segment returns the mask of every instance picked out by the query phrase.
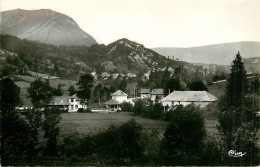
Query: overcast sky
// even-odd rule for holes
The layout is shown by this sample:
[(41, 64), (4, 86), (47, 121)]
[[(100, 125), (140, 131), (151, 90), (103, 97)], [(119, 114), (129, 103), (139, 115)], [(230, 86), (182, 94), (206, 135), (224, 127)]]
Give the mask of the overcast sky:
[(98, 43), (102, 43), (107, 44), (112, 42), (121, 38), (126, 38), (143, 44), (147, 47), (189, 47), (229, 42), (244, 41), (260, 41), (260, 1), (238, 0), (184, 0), (0, 0), (1, 11), (4, 11), (18, 8), (25, 9), (40, 9), (42, 8), (49, 9), (66, 14), (74, 19), (82, 29), (94, 37)]

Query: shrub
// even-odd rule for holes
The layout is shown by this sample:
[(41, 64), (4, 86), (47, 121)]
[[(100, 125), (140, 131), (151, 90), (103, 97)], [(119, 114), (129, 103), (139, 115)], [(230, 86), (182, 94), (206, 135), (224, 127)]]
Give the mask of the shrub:
[(122, 112), (123, 111), (132, 112), (133, 106), (132, 104), (127, 102), (123, 102), (121, 105)]
[(164, 137), (162, 141), (161, 151), (162, 151), (165, 162), (174, 165), (195, 165), (199, 164), (200, 152), (197, 151), (202, 149), (203, 144), (203, 140), (206, 134), (205, 129), (204, 123), (204, 119), (201, 113), (199, 108), (193, 105), (189, 105), (185, 107), (179, 105), (173, 112), (171, 121), (164, 134)]
[(134, 114), (138, 115), (142, 113), (144, 109), (145, 106), (144, 105), (142, 101), (141, 100), (137, 100), (139, 101), (136, 101), (132, 111), (133, 111)]
[(91, 109), (89, 108), (86, 109), (80, 108), (77, 110), (77, 112), (82, 113), (92, 113)]

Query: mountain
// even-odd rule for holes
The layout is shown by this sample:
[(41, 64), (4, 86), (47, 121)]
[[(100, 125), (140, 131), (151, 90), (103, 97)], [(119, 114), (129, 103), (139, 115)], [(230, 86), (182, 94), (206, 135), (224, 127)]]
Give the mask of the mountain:
[(172, 58), (172, 57), (177, 58), (183, 61), (194, 63), (219, 64), (217, 65), (230, 65), (231, 63), (238, 51), (240, 52), (243, 58), (258, 57), (260, 56), (260, 42), (236, 42), (232, 43), (228, 43), (211, 45), (197, 47), (185, 48), (164, 47), (162, 48), (153, 48), (151, 49), (162, 55)]
[(157, 53), (150, 49), (146, 48), (141, 44), (139, 44), (133, 41), (131, 41), (125, 38), (118, 40), (106, 46), (106, 51), (107, 49), (106, 55), (109, 60), (113, 60), (113, 64), (117, 64), (118, 68), (124, 67), (121, 65), (127, 65), (123, 68), (128, 69), (132, 69), (136, 72), (140, 71), (141, 70), (147, 71), (147, 70), (152, 68), (153, 67), (164, 67), (169, 63), (174, 62), (171, 60), (169, 60), (163, 56)]
[(1, 12), (1, 33), (10, 35), (15, 36), (22, 39), (26, 39), (30, 40), (39, 41), (43, 43), (58, 45), (84, 45), (89, 46), (97, 43), (94, 38), (82, 30), (75, 21), (71, 18), (61, 13), (56, 12), (49, 9), (29, 10), (16, 9), (12, 10)]

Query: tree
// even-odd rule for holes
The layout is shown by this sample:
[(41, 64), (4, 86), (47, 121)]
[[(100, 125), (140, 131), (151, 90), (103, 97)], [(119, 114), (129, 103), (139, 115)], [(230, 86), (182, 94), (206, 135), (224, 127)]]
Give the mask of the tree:
[(61, 87), (63, 85), (59, 84), (57, 89), (55, 88), (53, 88), (53, 95), (56, 96), (62, 96), (63, 95), (63, 91)]
[(246, 72), (239, 51), (231, 67), (231, 72), (227, 80), (226, 91), (225, 95), (221, 97), (218, 104), (220, 112), (218, 121), (219, 123), (218, 129), (222, 140), (225, 145), (225, 151), (227, 152), (230, 150), (236, 150), (240, 152), (246, 152), (246, 155), (238, 159), (235, 159), (231, 157), (225, 157), (226, 162), (230, 165), (257, 165), (259, 162), (259, 150), (256, 145), (257, 139), (256, 134), (259, 127), (259, 118), (256, 114), (260, 109), (259, 104), (259, 100), (253, 97), (248, 95), (248, 87), (246, 77)]
[(53, 89), (49, 86), (49, 82), (47, 79), (45, 82), (40, 79), (38, 79), (31, 83), (31, 84), (29, 88), (28, 89), (29, 96), (34, 107), (43, 107), (49, 104), (52, 99), (53, 95)]
[(77, 84), (79, 87), (77, 92), (77, 96), (79, 97), (81, 102), (83, 105), (87, 104), (87, 103), (89, 100), (91, 96), (91, 90), (94, 85), (93, 83), (93, 79), (92, 75), (88, 74), (84, 75), (82, 75), (79, 80)]
[(166, 83), (169, 79), (171, 74), (168, 70), (169, 67), (167, 66), (164, 72), (163, 77), (161, 81), (161, 87), (163, 87), (164, 88), (166, 84)]
[(192, 82), (189, 86), (190, 90), (193, 91), (208, 91), (207, 87), (206, 86), (201, 80), (199, 80)]
[(195, 107), (194, 105), (189, 105), (185, 107), (180, 105), (173, 111), (172, 118), (164, 134), (164, 137), (162, 141), (162, 145), (161, 150), (162, 150), (162, 154), (166, 163), (173, 165), (197, 165), (199, 161), (200, 151), (203, 145), (203, 141), (206, 134), (205, 130), (204, 119), (200, 111), (199, 107)]
[(42, 128), (44, 131), (44, 138), (48, 139), (47, 140), (46, 148), (45, 148), (44, 152), (46, 155), (53, 156), (57, 155), (57, 137), (59, 133), (59, 127), (57, 127), (57, 125), (61, 119), (59, 110), (55, 108), (45, 108), (44, 113), (44, 118)]
[(238, 53), (233, 61), (233, 63), (231, 67), (231, 72), (228, 77), (227, 79), (226, 92), (225, 91), (227, 98), (228, 106), (240, 107), (243, 103), (244, 105), (245, 96), (248, 92), (248, 85), (246, 77), (246, 71), (239, 52)]
[(125, 78), (124, 78), (119, 85), (119, 89), (122, 91), (126, 91), (127, 84)]
[(170, 92), (176, 91), (180, 90), (181, 87), (180, 86), (179, 80), (175, 79), (169, 79), (166, 84), (164, 88), (164, 94), (168, 95)]
[(2, 165), (13, 165), (20, 161), (31, 161), (32, 157), (35, 155), (35, 151), (36, 143), (34, 142), (37, 137), (33, 130), (30, 126), (30, 122), (20, 115), (14, 108), (19, 105), (20, 100), (19, 96), (20, 90), (10, 78), (6, 78), (0, 81), (0, 100), (1, 122), (1, 161)]
[(71, 96), (77, 93), (76, 92), (76, 91), (74, 86), (72, 85), (71, 85), (68, 90), (69, 94), (69, 96)]
[(251, 84), (251, 93), (259, 93), (260, 91), (259, 92), (260, 86), (260, 84), (259, 79), (255, 79)]

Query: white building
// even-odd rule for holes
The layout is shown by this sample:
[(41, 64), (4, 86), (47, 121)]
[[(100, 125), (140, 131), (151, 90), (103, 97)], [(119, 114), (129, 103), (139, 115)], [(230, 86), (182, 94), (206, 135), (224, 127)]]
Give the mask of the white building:
[(140, 91), (141, 97), (142, 98), (150, 98), (150, 89), (145, 88), (141, 88), (141, 93)]
[(49, 106), (53, 106), (58, 107), (64, 110), (68, 110), (68, 112), (76, 112), (81, 108), (86, 109), (87, 107), (87, 105), (82, 105), (80, 102), (79, 98), (75, 95), (71, 96), (55, 96), (49, 105)]
[(111, 94), (112, 98), (113, 99), (119, 102), (120, 103), (121, 103), (126, 100), (127, 100), (127, 96), (129, 96), (127, 94), (120, 90), (117, 91)]
[(128, 99), (127, 97), (128, 95), (122, 91), (120, 90), (117, 91), (112, 94), (111, 93), (112, 99), (106, 102), (105, 105), (112, 110), (121, 110), (121, 105), (123, 102), (127, 102), (133, 104), (133, 103), (132, 99)]
[(210, 103), (216, 101), (217, 99), (216, 97), (206, 91), (175, 91), (173, 92), (164, 98), (160, 100), (163, 106), (167, 106), (171, 107), (177, 105), (181, 105), (185, 106), (192, 103), (201, 107), (204, 107)]

